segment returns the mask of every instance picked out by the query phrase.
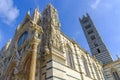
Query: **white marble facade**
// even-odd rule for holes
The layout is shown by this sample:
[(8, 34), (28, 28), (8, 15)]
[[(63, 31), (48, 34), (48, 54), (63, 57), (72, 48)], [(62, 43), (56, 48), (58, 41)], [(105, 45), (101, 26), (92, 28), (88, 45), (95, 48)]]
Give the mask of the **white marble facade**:
[[(61, 32), (60, 27), (61, 26), (58, 18), (58, 14), (56, 9), (50, 4), (49, 3), (42, 13), (40, 13), (38, 9), (35, 9), (34, 14), (31, 18), (30, 13), (30, 12), (27, 13), (26, 16), (23, 21), (17, 28), (15, 32), (14, 36), (6, 45), (6, 46), (1, 49), (0, 54), (0, 80), (31, 80), (30, 78), (31, 66), (36, 68), (36, 71), (32, 73), (35, 73), (35, 79), (31, 79), (34, 80), (105, 80), (103, 74), (103, 65), (100, 63), (86, 51), (84, 49), (80, 48), (78, 44), (74, 41)], [(32, 55), (36, 53), (37, 51), (37, 55), (36, 59), (35, 57), (33, 58), (37, 60), (33, 60)], [(33, 65), (36, 63), (36, 66)], [(39, 44), (39, 45), (36, 44), (40, 43)], [(33, 62), (36, 61), (35, 63)]]

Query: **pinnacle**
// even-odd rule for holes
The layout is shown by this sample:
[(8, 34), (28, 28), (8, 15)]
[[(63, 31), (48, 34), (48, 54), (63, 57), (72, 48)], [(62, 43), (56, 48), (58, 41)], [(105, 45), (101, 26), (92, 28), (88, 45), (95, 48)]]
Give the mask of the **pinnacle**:
[(52, 7), (54, 6), (50, 3), (48, 3), (47, 5), (48, 7)]
[(38, 11), (39, 13), (39, 7), (38, 7), (34, 9), (36, 10), (34, 11)]
[(30, 10), (28, 10), (27, 14), (30, 15)]
[(47, 8), (55, 9), (53, 5), (50, 3), (48, 3), (47, 6)]

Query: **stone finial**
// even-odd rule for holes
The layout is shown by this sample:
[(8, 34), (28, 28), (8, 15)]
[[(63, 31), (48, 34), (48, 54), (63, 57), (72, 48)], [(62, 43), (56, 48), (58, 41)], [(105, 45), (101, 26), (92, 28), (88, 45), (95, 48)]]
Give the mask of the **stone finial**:
[(84, 16), (83, 14), (83, 19), (87, 17), (90, 17), (88, 13), (87, 12)]
[(6, 51), (8, 49), (10, 45), (12, 40), (10, 39), (7, 43), (5, 47)]
[(33, 21), (37, 23), (40, 18), (41, 14), (40, 16), (39, 8), (36, 8), (34, 11), (33, 17)]
[(54, 8), (52, 4), (50, 3), (48, 3), (47, 7), (49, 7)]
[(51, 3), (48, 3), (46, 9), (49, 9), (57, 12), (57, 11)]
[(28, 10), (27, 14), (30, 15), (30, 10)]
[(83, 19), (87, 16), (83, 15), (83, 17), (82, 15)]
[(86, 16), (89, 17), (89, 15), (90, 14), (86, 13)]
[(20, 23), (16, 29), (18, 31), (20, 28)]

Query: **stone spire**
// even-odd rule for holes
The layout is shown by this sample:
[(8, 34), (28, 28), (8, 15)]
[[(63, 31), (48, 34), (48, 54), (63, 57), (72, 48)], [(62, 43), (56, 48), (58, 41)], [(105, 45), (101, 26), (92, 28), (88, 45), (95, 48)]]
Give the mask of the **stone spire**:
[(48, 3), (47, 7), (54, 8), (55, 9), (51, 3)]
[(48, 21), (51, 25), (53, 25), (57, 27), (60, 27), (60, 25), (58, 17), (58, 13), (56, 9), (55, 9), (51, 3), (50, 2), (44, 10), (42, 14), (44, 18), (45, 17), (46, 17)]
[(40, 19), (41, 15), (39, 11), (39, 8), (36, 8), (34, 11), (33, 17), (33, 21), (36, 23), (38, 23), (39, 19)]
[(42, 14), (41, 24), (44, 32), (43, 35), (43, 36), (42, 40), (43, 38), (42, 42), (43, 40), (42, 44), (43, 48), (40, 50), (44, 53), (49, 53), (52, 47), (51, 46), (55, 45), (53, 46), (59, 49), (60, 49), (60, 41), (61, 43), (60, 39), (61, 41), (60, 36), (60, 25), (59, 21), (58, 14), (57, 10), (53, 7), (51, 3), (49, 3), (43, 11)]
[(30, 10), (28, 10), (27, 14), (30, 15)]

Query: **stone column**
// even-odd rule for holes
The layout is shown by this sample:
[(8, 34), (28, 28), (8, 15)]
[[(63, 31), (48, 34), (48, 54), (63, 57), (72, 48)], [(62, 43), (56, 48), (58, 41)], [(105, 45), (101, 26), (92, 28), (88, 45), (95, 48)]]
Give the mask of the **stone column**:
[(81, 78), (81, 80), (84, 80), (83, 74), (80, 63), (79, 58), (77, 47), (74, 43), (74, 45), (76, 54), (77, 64), (78, 62), (79, 71)]
[(33, 38), (33, 40), (31, 44), (32, 46), (32, 50), (30, 50), (31, 54), (31, 60), (30, 67), (29, 80), (35, 80), (36, 67), (37, 57), (37, 48), (40, 41), (41, 40), (37, 39)]
[(87, 56), (90, 67), (92, 73), (91, 78), (93, 75), (94, 80), (96, 80), (95, 77), (92, 65), (91, 61), (87, 53), (86, 57)]
[(34, 33), (33, 32), (33, 37), (31, 41), (30, 40), (31, 49), (30, 47), (31, 51), (30, 49), (31, 57), (30, 70), (29, 76), (28, 80), (35, 80), (36, 69), (37, 55), (37, 49), (39, 48), (37, 48), (40, 42), (39, 34), (40, 35), (41, 35), (43, 31), (42, 32), (42, 28), (43, 27), (39, 26), (33, 22), (31, 22), (32, 24), (31, 29)]

